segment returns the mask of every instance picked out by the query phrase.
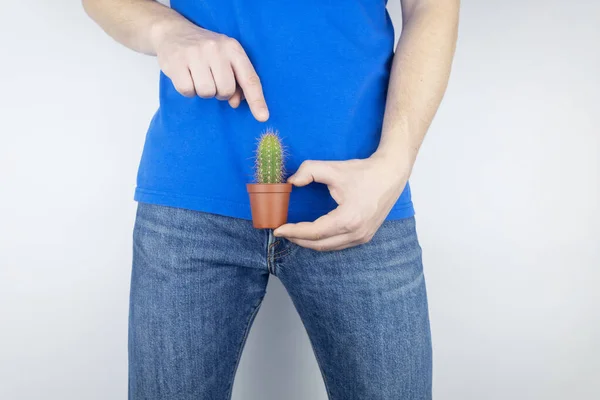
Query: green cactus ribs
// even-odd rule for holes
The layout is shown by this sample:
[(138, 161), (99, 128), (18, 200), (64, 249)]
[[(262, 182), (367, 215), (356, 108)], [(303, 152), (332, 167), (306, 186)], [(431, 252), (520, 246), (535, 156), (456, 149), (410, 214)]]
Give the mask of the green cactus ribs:
[(256, 157), (256, 177), (257, 183), (266, 184), (273, 184), (282, 183), (284, 178), (283, 157), (283, 148), (277, 131), (267, 130), (259, 139)]

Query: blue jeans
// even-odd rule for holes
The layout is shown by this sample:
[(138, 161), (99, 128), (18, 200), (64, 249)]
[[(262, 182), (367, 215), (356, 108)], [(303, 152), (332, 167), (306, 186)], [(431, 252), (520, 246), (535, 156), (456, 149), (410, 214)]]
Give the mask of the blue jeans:
[(262, 301), (270, 274), (277, 276), (287, 290), (308, 332), (330, 400), (431, 400), (431, 344), (425, 284), (414, 218), (386, 221), (368, 244), (335, 252), (318, 252), (298, 246), (284, 239), (274, 237), (271, 230), (254, 230), (251, 221), (189, 210), (139, 203), (134, 231), (134, 250), (130, 305), (129, 340), (129, 400), (230, 400), (234, 377), (247, 335)]

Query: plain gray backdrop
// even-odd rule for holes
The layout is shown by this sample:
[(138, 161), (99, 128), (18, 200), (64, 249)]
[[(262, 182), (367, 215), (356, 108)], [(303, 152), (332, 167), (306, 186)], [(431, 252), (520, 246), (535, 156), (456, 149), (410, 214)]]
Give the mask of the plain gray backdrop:
[[(463, 0), (459, 40), (451, 82), (444, 101), (426, 139), (411, 180), (428, 283), (434, 347), (434, 396), (442, 400), (592, 400), (600, 398), (600, 135), (597, 119), (600, 108), (600, 3), (594, 1), (520, 0)], [(132, 230), (135, 208), (132, 198), (138, 163), (147, 126), (157, 106), (157, 63), (153, 58), (136, 54), (114, 43), (86, 17), (78, 1), (6, 1), (0, 14), (0, 243), (0, 398), (4, 400), (125, 400), (127, 384), (127, 322)], [(327, 395), (303, 327), (281, 284), (272, 278), (266, 299), (249, 337), (234, 387), (234, 400), (323, 400)], [(400, 22), (399, 0), (389, 0), (393, 21)]]

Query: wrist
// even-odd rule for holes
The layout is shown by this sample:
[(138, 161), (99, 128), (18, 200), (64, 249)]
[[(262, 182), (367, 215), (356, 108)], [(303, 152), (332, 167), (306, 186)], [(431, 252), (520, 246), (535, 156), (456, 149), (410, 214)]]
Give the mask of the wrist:
[(398, 154), (392, 154), (376, 151), (369, 159), (373, 162), (378, 173), (377, 173), (383, 184), (391, 190), (397, 196), (399, 196), (406, 185), (411, 173), (412, 165), (406, 162), (406, 159)]
[(156, 55), (167, 39), (176, 31), (185, 28), (185, 24), (189, 24), (188, 21), (179, 16), (175, 17), (171, 16), (162, 16), (157, 18), (150, 24), (149, 35), (149, 41)]
[(154, 53), (157, 54), (163, 40), (167, 32), (173, 29), (172, 28), (173, 23), (170, 19), (162, 18), (156, 18), (151, 24), (149, 30), (149, 41)]
[(370, 157), (372, 160), (382, 165), (385, 170), (393, 172), (395, 176), (397, 176), (404, 180), (407, 180), (411, 173), (414, 162), (414, 158), (408, 154), (400, 151), (390, 151), (386, 149), (377, 149)]

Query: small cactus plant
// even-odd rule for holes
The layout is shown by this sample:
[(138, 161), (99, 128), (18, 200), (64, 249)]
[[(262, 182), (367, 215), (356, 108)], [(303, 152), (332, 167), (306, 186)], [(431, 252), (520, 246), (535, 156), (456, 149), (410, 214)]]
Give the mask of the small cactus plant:
[(255, 178), (256, 183), (250, 183), (246, 185), (249, 196), (251, 214), (254, 227), (258, 229), (274, 229), (286, 223), (292, 185), (291, 183), (285, 183), (284, 160), (285, 152), (277, 132), (272, 130), (268, 130), (259, 137), (256, 153)]
[(268, 130), (259, 139), (256, 157), (256, 182), (262, 184), (275, 184), (282, 183), (284, 179), (284, 172), (283, 161), (284, 153), (282, 145), (278, 135), (276, 131)]

